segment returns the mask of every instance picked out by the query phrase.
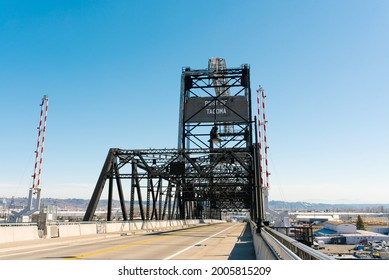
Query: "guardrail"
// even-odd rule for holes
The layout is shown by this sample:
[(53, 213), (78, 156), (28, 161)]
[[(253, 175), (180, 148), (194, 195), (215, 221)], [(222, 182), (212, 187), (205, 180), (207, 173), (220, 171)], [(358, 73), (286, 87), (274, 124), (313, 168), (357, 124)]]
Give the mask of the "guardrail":
[[(251, 220), (251, 225), (253, 238), (257, 259), (266, 259), (289, 260), (332, 260), (334, 259), (313, 249), (301, 243), (296, 240), (289, 237), (266, 226), (262, 226), (259, 231), (256, 224)], [(270, 255), (269, 250), (272, 254)]]
[(286, 248), (287, 248), (290, 253), (292, 253), (300, 258), (300, 259), (305, 260), (332, 260), (334, 259), (330, 257), (317, 251), (312, 248), (297, 241), (279, 232), (268, 227), (263, 227), (263, 233), (266, 233), (265, 232), (271, 236), (275, 239), (282, 245)]
[(37, 226), (37, 223), (0, 223), (0, 227), (18, 227), (33, 226)]
[(257, 225), (251, 220), (250, 224), (252, 232), (253, 242), (257, 260), (301, 260), (298, 256), (293, 253), (286, 247), (271, 235), (263, 230), (259, 231)]
[(159, 221), (149, 220), (144, 221), (140, 220), (132, 220), (130, 221), (101, 221), (79, 222), (51, 222), (46, 225), (45, 230), (45, 237), (50, 238), (76, 236), (95, 234), (101, 234), (119, 232), (128, 232), (141, 230), (148, 231), (155, 231), (165, 229), (181, 227), (186, 227), (191, 225), (221, 222), (216, 220), (157, 220)]

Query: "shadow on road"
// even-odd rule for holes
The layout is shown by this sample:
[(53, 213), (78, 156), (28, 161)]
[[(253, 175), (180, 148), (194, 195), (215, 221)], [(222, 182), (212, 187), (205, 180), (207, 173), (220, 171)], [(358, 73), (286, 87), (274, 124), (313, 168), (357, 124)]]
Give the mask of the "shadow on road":
[(249, 224), (247, 224), (242, 232), (242, 233), (239, 237), (237, 242), (234, 247), (228, 259), (231, 260), (255, 260), (256, 258), (254, 249), (252, 236), (251, 231)]

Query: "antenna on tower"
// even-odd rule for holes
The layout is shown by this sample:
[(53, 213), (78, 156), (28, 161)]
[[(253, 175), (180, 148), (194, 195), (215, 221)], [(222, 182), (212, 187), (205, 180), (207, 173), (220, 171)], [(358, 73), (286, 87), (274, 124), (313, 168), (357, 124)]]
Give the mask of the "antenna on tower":
[(45, 137), (46, 131), (46, 125), (48, 109), (48, 96), (44, 95), (41, 102), (40, 107), (41, 107), (40, 116), (39, 126), (37, 127), (38, 131), (38, 135), (37, 146), (35, 151), (35, 155), (34, 174), (32, 175), (33, 181), (31, 188), (29, 190), (29, 194), (27, 207), (20, 212), (14, 214), (12, 220), (16, 222), (21, 218), (23, 222), (23, 217), (29, 217), (36, 212), (39, 211), (40, 206), (41, 180), (42, 164), (43, 158)]

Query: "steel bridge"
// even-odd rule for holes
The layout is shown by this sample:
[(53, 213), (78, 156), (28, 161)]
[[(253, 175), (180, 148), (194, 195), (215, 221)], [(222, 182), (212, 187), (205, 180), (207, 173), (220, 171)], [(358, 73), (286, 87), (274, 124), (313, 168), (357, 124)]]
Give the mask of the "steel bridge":
[[(104, 188), (108, 180), (108, 196), (107, 221), (111, 220), (113, 189), (117, 187), (124, 221), (139, 218), (143, 220), (170, 220), (177, 219), (220, 218), (222, 212), (235, 211), (248, 211), (252, 220), (260, 222), (263, 218), (261, 175), (259, 167), (259, 157), (256, 120), (252, 116), (252, 110), (249, 65), (245, 64), (237, 68), (226, 68), (224, 59), (210, 59), (208, 69), (194, 70), (187, 67), (182, 70), (179, 118), (178, 149), (152, 149), (138, 150), (110, 149), (95, 188), (83, 221), (91, 221)], [(130, 185), (130, 198), (129, 213), (127, 213), (122, 187)]]
[[(123, 219), (134, 220), (136, 208), (142, 220), (167, 220), (177, 219), (220, 218), (222, 211), (251, 210), (253, 201), (253, 184), (255, 180), (255, 173), (253, 169), (253, 155), (248, 148), (227, 148), (210, 150), (202, 149), (164, 149), (134, 150), (110, 149), (86, 213), (84, 220), (91, 221), (104, 187), (108, 180), (108, 199), (107, 220), (111, 221), (112, 203), (112, 195), (115, 183), (119, 194)], [(123, 191), (123, 185), (129, 185), (124, 180), (130, 181), (130, 210), (127, 214)]]
[[(122, 233), (107, 241), (92, 242), (94, 251), (85, 253), (81, 246), (65, 245), (61, 250), (65, 256), (58, 255), (58, 244), (53, 242), (52, 247), (41, 250), (37, 246), (37, 252), (33, 254), (36, 258), (69, 258), (76, 259), (100, 256), (105, 259), (127, 258), (135, 252), (132, 258), (154, 258), (172, 259), (188, 249), (188, 254), (182, 258), (193, 257), (189, 251), (212, 237), (219, 236), (209, 241), (215, 244), (232, 234), (243, 224), (230, 225), (222, 221), (222, 214), (236, 211), (249, 213), (251, 221), (249, 222), (256, 259), (331, 259), (307, 246), (266, 226), (264, 219), (264, 201), (262, 193), (266, 190), (262, 176), (258, 121), (252, 115), (250, 80), (250, 67), (245, 64), (237, 68), (226, 68), (224, 59), (210, 59), (208, 69), (194, 70), (185, 67), (182, 72), (179, 117), (178, 147), (174, 149), (142, 149), (138, 150), (110, 148), (84, 217), (83, 223), (46, 224), (44, 228), (45, 235), (49, 237), (69, 237), (72, 244), (74, 240), (86, 240), (82, 236), (116, 233)], [(17, 224), (7, 224), (0, 228), (3, 238), (0, 242), (28, 240), (32, 242), (40, 236), (37, 225), (27, 225), (22, 228)], [(179, 245), (177, 251), (166, 253), (166, 247), (162, 247), (162, 255), (154, 255), (156, 250), (145, 249), (144, 244), (163, 244), (165, 239), (174, 239)], [(109, 188), (106, 221), (95, 221), (95, 212), (105, 187)], [(31, 258), (31, 252), (21, 253), (14, 243), (10, 243), (9, 248), (5, 248), (1, 257)], [(113, 194), (116, 187), (121, 206), (122, 220), (112, 221)], [(142, 244), (144, 256), (135, 250), (130, 252), (121, 249)], [(141, 233), (149, 230), (164, 232), (157, 236)], [(126, 237), (129, 230), (140, 234), (133, 238)], [(195, 244), (188, 247), (186, 243), (194, 238), (198, 238)], [(129, 190), (129, 204), (124, 198), (124, 192)], [(183, 228), (196, 225), (197, 229)], [(232, 254), (227, 247), (226, 254)], [(204, 240), (204, 235), (211, 237)], [(214, 226), (207, 226), (208, 222)], [(183, 244), (187, 248), (182, 250)], [(153, 255), (146, 255), (149, 251)]]
[[(208, 69), (194, 70), (187, 67), (182, 70), (179, 116), (178, 145), (177, 149), (142, 149), (138, 150), (110, 148), (84, 218), (84, 222), (92, 222), (104, 188), (108, 184), (107, 224), (112, 220), (113, 190), (117, 189), (120, 201), (123, 223), (130, 225), (142, 221), (144, 226), (151, 223), (162, 223), (168, 221), (203, 221), (209, 219), (222, 219), (222, 213), (238, 211), (249, 213), (251, 221), (250, 225), (256, 259), (331, 259), (307, 246), (266, 226), (264, 211), (264, 195), (266, 188), (262, 175), (258, 122), (252, 114), (249, 65), (245, 64), (237, 68), (226, 68), (224, 59), (210, 59)], [(124, 198), (123, 187), (129, 187), (130, 198), (129, 209)]]

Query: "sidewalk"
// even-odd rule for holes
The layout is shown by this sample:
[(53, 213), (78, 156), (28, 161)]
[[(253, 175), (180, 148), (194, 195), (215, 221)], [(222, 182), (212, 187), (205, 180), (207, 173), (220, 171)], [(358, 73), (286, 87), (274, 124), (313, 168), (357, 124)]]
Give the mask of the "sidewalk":
[(255, 260), (256, 258), (255, 252), (254, 249), (252, 235), (251, 230), (249, 224), (246, 224), (246, 225), (234, 247), (228, 259), (231, 260)]

